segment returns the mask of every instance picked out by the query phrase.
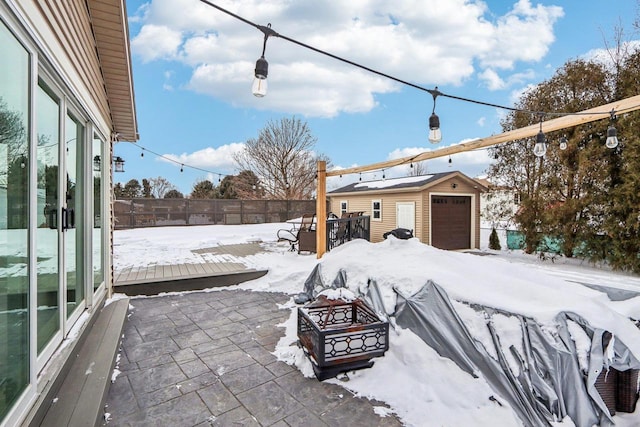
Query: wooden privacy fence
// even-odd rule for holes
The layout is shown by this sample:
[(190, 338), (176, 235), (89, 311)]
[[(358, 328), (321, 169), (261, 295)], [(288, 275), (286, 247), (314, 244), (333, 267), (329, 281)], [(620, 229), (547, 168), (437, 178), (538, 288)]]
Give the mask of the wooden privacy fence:
[(316, 200), (249, 200), (227, 199), (167, 199), (136, 198), (114, 200), (115, 229), (185, 225), (203, 225), (226, 224), (230, 225), (284, 222), (289, 219), (299, 217), (306, 213), (316, 213)]

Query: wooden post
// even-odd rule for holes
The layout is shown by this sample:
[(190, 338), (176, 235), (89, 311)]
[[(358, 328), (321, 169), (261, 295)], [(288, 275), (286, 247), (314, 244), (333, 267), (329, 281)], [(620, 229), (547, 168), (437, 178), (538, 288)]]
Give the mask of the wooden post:
[(318, 260), (326, 252), (326, 222), (327, 218), (326, 205), (326, 161), (319, 160), (317, 163), (317, 181), (316, 204), (316, 252)]

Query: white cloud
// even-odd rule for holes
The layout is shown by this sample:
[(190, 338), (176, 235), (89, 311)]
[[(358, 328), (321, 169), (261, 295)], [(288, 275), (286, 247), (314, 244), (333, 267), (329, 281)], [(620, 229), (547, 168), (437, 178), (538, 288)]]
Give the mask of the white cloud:
[(620, 57), (624, 57), (629, 52), (640, 48), (640, 40), (635, 40), (622, 43), (618, 50), (613, 45), (610, 50), (604, 49), (593, 49), (582, 56), (584, 59), (596, 61), (611, 67), (613, 67), (614, 61)]
[[(519, 0), (506, 15), (495, 18), (483, 1), (450, 0), (425, 7), (423, 0), (337, 2), (326, 0), (308, 2), (241, 0), (225, 0), (216, 4), (261, 25), (271, 22), (274, 30), (294, 39), (405, 80), (428, 87), (461, 84), (477, 72), (490, 88), (502, 88), (509, 84), (511, 77), (498, 77), (499, 70), (511, 70), (516, 62), (540, 61), (554, 40), (553, 27), (563, 10), (555, 6), (531, 5), (530, 0)], [(132, 41), (133, 52), (145, 61), (166, 60), (178, 61), (192, 68), (193, 72), (187, 87), (195, 91), (208, 94), (236, 105), (321, 117), (332, 117), (341, 113), (366, 112), (378, 106), (375, 95), (400, 90), (398, 84), (296, 45), (277, 37), (269, 37), (265, 56), (269, 63), (269, 94), (258, 101), (249, 94), (255, 61), (261, 54), (263, 36), (261, 32), (203, 3), (191, 0), (151, 0), (131, 18), (144, 24)]]
[(131, 42), (132, 51), (136, 54), (142, 57), (143, 61), (148, 62), (160, 59), (175, 59), (178, 54), (178, 50), (182, 42), (182, 33), (165, 26), (159, 26), (151, 24), (146, 24), (142, 27), (140, 32)]
[(490, 68), (487, 68), (482, 72), (478, 74), (479, 79), (485, 83), (489, 90), (496, 90), (504, 88), (506, 85), (505, 81), (500, 78), (496, 71)]
[(486, 117), (482, 117), (478, 119), (476, 123), (481, 127), (484, 127), (486, 122)]
[(175, 163), (179, 163), (208, 170), (219, 171), (224, 173), (235, 169), (236, 165), (233, 159), (234, 154), (244, 149), (244, 143), (231, 143), (216, 148), (208, 147), (191, 153), (173, 154), (162, 154), (166, 159), (159, 158), (161, 161)]

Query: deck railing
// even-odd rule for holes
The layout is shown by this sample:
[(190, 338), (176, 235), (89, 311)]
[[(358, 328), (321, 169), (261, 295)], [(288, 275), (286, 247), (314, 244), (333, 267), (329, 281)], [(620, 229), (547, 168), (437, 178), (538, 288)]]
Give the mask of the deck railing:
[(348, 241), (356, 239), (364, 239), (368, 241), (370, 240), (370, 216), (361, 215), (357, 216), (353, 215), (345, 218), (331, 219), (327, 220), (327, 228), (326, 232), (327, 250), (328, 251)]

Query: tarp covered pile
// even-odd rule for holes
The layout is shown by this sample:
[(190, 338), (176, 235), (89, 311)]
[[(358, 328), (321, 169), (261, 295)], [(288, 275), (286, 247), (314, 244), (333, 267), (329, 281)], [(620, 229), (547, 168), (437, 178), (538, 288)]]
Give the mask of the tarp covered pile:
[[(561, 312), (555, 317), (556, 330), (544, 327), (531, 318), (486, 306), (474, 304), (471, 308), (485, 317), (491, 340), (490, 344), (475, 337), (467, 327), (456, 309), (460, 302), (452, 301), (442, 287), (430, 280), (413, 295), (404, 295), (395, 287), (396, 299), (395, 311), (390, 315), (385, 310), (380, 290), (374, 280), (370, 280), (362, 295), (379, 316), (400, 327), (410, 330), (441, 355), (454, 361), (459, 368), (476, 377), (484, 378), (497, 395), (497, 401), (506, 401), (526, 426), (545, 427), (568, 416), (577, 427), (606, 426), (613, 425), (613, 420), (606, 405), (596, 387), (596, 381), (603, 371), (612, 368), (623, 371), (640, 369), (640, 362), (620, 340), (614, 339), (608, 331), (592, 327), (584, 318), (572, 312)], [(303, 292), (295, 297), (296, 304), (312, 300), (324, 289), (346, 287), (347, 282), (346, 271), (340, 270), (331, 286), (324, 286), (319, 263), (305, 281)], [(501, 332), (492, 320), (497, 314), (519, 320), (522, 341), (518, 346), (501, 344)], [(590, 350), (585, 361), (581, 361), (574, 342), (579, 333), (590, 341)], [(466, 398), (462, 392), (459, 399)]]

